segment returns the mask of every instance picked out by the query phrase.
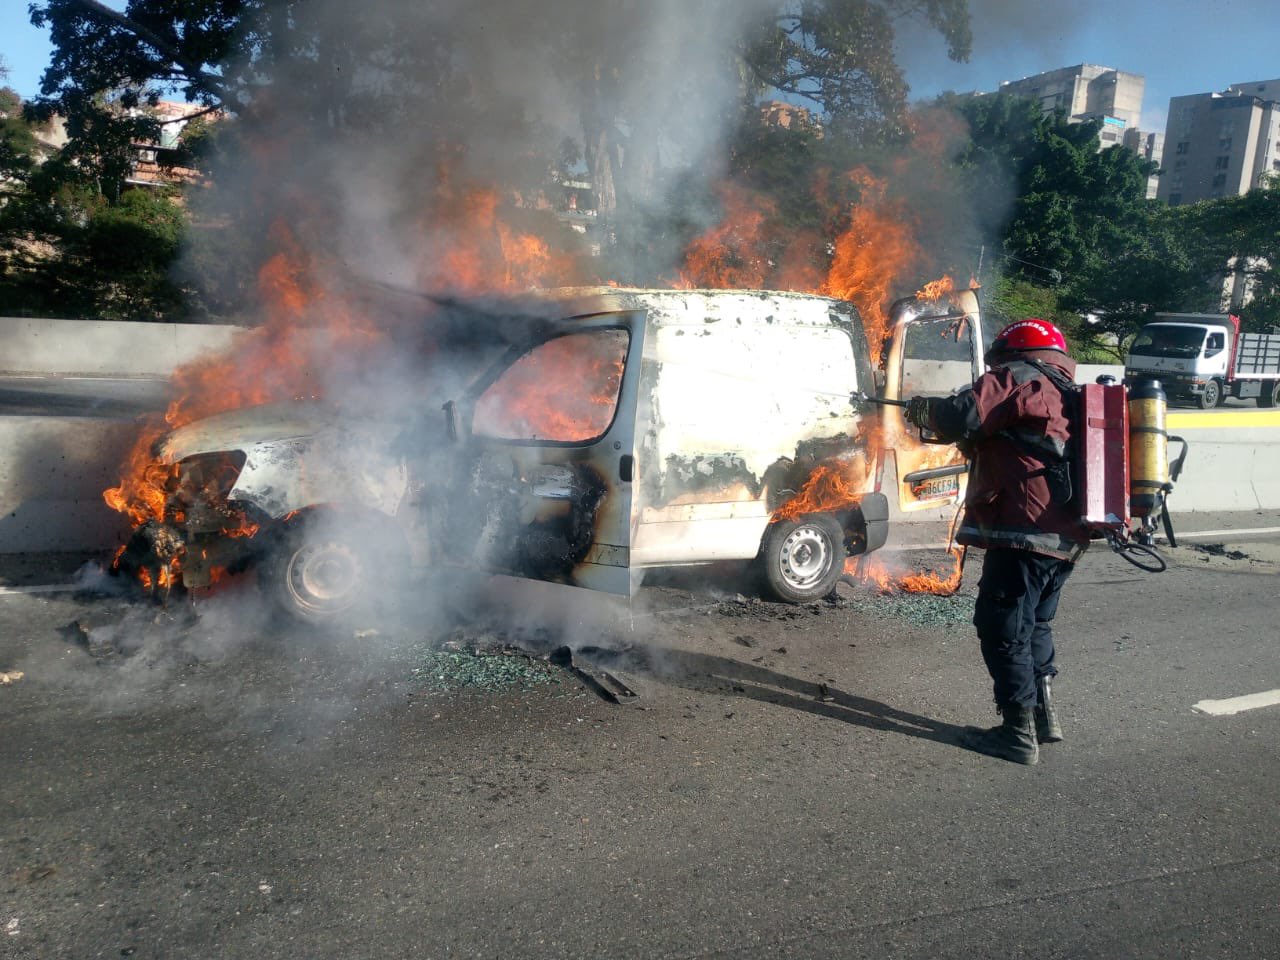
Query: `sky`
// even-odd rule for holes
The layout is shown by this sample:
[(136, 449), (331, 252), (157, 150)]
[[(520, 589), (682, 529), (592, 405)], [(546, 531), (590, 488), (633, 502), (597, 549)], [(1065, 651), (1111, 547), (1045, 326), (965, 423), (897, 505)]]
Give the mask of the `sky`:
[[(951, 63), (937, 34), (911, 33), (900, 36), (898, 55), (915, 99), (946, 91), (996, 90), (1001, 82), (1080, 63), (1094, 63), (1145, 76), (1142, 130), (1163, 131), (1170, 97), (1221, 90), (1233, 83), (1280, 78), (1280, 3), (1275, 0), (1073, 0), (1049, 3), (1044, 0), (970, 0), (974, 39), (972, 56), (967, 64)], [(8, 84), (26, 99), (38, 93), (39, 79), (50, 53), (47, 32), (31, 27), (27, 14), (28, 0), (0, 0), (0, 56), (10, 69)], [(121, 8), (121, 0), (109, 4)]]

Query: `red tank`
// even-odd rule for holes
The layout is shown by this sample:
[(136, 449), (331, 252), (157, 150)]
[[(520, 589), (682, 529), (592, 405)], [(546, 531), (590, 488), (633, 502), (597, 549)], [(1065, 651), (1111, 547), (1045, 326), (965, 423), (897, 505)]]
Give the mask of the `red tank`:
[(1128, 528), (1130, 520), (1128, 462), (1129, 425), (1126, 388), (1119, 384), (1086, 384), (1081, 387), (1081, 415), (1078, 422), (1081, 433), (1077, 443), (1079, 476), (1082, 493), (1080, 506), (1083, 523), (1100, 533), (1104, 529)]

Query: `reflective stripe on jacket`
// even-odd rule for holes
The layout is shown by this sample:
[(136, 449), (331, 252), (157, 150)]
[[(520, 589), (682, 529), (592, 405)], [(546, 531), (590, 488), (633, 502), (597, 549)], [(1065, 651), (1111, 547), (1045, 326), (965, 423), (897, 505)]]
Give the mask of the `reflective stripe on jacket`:
[[(931, 427), (944, 439), (964, 445), (971, 458), (965, 517), (956, 535), (959, 543), (981, 547), (1014, 547), (1057, 558), (1074, 560), (1087, 548), (1089, 539), (1074, 505), (1053, 502), (1044, 472), (1047, 464), (1059, 462), (1071, 446), (1071, 422), (1065, 411), (1062, 392), (1033, 366), (1014, 357), (1002, 362), (954, 396), (930, 399)], [(1074, 378), (1075, 362), (1057, 351), (1032, 351), (1029, 356)]]

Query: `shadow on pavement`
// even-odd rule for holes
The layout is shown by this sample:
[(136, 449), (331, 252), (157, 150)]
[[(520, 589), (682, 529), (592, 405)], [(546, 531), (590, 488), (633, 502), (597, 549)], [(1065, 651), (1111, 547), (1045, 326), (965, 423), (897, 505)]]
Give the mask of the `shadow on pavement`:
[(801, 679), (764, 667), (714, 655), (695, 653), (662, 647), (623, 651), (589, 648), (578, 649), (578, 654), (607, 669), (642, 674), (663, 682), (704, 693), (710, 689), (863, 727), (958, 746), (962, 727), (898, 709), (881, 702)]

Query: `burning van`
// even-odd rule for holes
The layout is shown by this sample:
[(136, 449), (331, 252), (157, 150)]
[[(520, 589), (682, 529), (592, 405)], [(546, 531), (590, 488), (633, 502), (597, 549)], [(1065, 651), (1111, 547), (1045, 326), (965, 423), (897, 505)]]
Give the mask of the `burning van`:
[(899, 411), (851, 401), (852, 394), (946, 393), (980, 370), (981, 333), (974, 291), (899, 302), (890, 334), (874, 355), (852, 304), (816, 296), (772, 292), (594, 289), (561, 290), (538, 298), (538, 319), (510, 319), (504, 346), (452, 397), (425, 410), (357, 421), (319, 403), (249, 407), (198, 420), (167, 434), (155, 445), (154, 456), (171, 470), (164, 523), (149, 523), (148, 542), (167, 543), (186, 587), (207, 586), (225, 573), (253, 567), (285, 610), (307, 621), (323, 621), (346, 613), (392, 570), (457, 566), (629, 595), (644, 568), (754, 560), (771, 596), (798, 603), (829, 594), (850, 559), (884, 546), (895, 512), (957, 503), (966, 466), (953, 447), (922, 446), (908, 431)]

